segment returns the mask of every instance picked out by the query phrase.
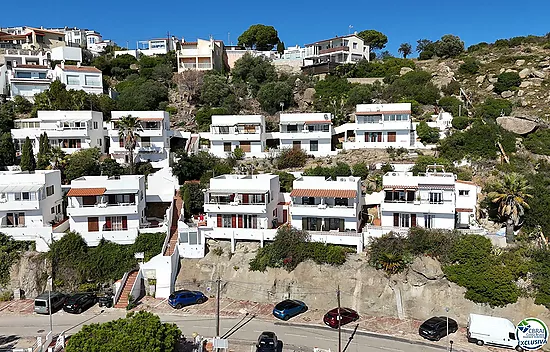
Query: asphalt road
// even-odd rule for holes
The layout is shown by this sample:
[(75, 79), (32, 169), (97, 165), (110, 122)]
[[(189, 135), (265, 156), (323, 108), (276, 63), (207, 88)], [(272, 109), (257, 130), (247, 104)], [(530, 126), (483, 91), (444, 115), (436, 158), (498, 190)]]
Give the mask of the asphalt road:
[[(277, 323), (254, 319), (229, 338), (230, 345), (233, 338), (241, 345), (248, 344), (252, 346), (261, 332), (266, 331), (274, 331), (284, 344), (284, 351), (312, 351), (314, 347), (329, 349), (336, 352), (338, 344), (338, 335), (337, 330), (319, 326), (315, 327), (282, 323)], [(369, 352), (373, 351), (408, 352), (418, 352), (425, 351), (429, 352), (442, 351), (441, 347), (433, 348), (426, 345), (420, 345), (407, 342), (357, 334), (347, 350), (349, 352)], [(12, 335), (29, 337), (30, 336), (44, 335), (44, 331), (49, 331), (49, 317), (41, 315), (30, 315), (26, 316), (0, 316), (0, 336), (8, 336)], [(90, 319), (85, 323), (104, 322), (125, 316), (126, 311), (117, 310), (103, 313), (96, 316), (90, 314), (74, 315), (62, 312), (54, 314), (52, 318), (55, 334), (76, 326), (70, 333), (74, 333), (79, 330), (83, 321)], [(165, 322), (177, 323), (185, 336), (190, 336), (195, 332), (205, 336), (213, 336), (215, 332), (215, 319), (211, 317), (197, 317), (161, 314), (160, 318)], [(240, 321), (240, 318), (221, 318), (221, 334), (223, 334)], [(343, 331), (342, 335), (343, 347), (350, 336), (350, 331)], [(348, 329), (353, 329), (353, 325), (349, 325)]]

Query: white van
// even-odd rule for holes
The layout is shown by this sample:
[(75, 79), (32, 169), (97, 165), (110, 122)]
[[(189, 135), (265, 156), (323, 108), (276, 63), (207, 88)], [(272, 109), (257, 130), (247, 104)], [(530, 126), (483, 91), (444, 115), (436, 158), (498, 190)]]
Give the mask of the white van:
[(470, 314), (467, 329), (467, 334), (468, 342), (475, 343), (480, 346), (486, 344), (501, 347), (513, 349), (517, 351), (524, 351), (519, 345), (516, 336), (516, 327), (512, 322), (505, 318), (474, 314)]

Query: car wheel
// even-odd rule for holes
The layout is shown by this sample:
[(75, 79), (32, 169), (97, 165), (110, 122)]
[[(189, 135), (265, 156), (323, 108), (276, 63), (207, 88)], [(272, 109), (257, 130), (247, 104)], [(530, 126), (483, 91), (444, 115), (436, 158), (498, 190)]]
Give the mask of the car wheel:
[(203, 298), (199, 298), (196, 302), (197, 304), (201, 304), (204, 303), (204, 299)]
[(484, 341), (480, 340), (477, 340), (476, 343), (478, 346), (483, 346), (484, 345)]
[(177, 309), (181, 309), (182, 308), (182, 304), (178, 304), (174, 307)]
[(282, 318), (282, 320), (286, 321), (290, 319), (290, 316), (288, 315), (284, 315)]
[(111, 308), (112, 307), (112, 303), (108, 303), (105, 305), (107, 308)]
[(524, 350), (522, 347), (518, 346), (516, 346), (515, 350), (519, 352), (523, 352)]
[(82, 308), (78, 308), (77, 313), (77, 314), (81, 314), (82, 312)]

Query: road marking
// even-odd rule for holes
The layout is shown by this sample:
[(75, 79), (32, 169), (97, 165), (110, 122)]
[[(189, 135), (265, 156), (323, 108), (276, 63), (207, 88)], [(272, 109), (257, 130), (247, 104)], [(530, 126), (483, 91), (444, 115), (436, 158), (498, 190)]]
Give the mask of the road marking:
[(391, 351), (395, 351), (402, 352), (402, 350), (401, 349), (397, 349), (388, 347), (378, 347), (378, 349)]
[(210, 326), (193, 326), (193, 328), (209, 329), (213, 328)]
[(290, 333), (286, 333), (285, 336), (292, 336), (297, 337), (306, 338), (309, 336), (294, 334)]

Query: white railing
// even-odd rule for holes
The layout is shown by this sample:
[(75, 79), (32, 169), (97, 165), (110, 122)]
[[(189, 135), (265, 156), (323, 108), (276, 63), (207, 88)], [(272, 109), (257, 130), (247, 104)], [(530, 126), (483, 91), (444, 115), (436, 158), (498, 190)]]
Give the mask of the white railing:
[(118, 301), (124, 289), (124, 287), (128, 279), (129, 272), (125, 272), (127, 273), (124, 273), (122, 280), (121, 278), (121, 283), (114, 297), (114, 303), (115, 305)]

